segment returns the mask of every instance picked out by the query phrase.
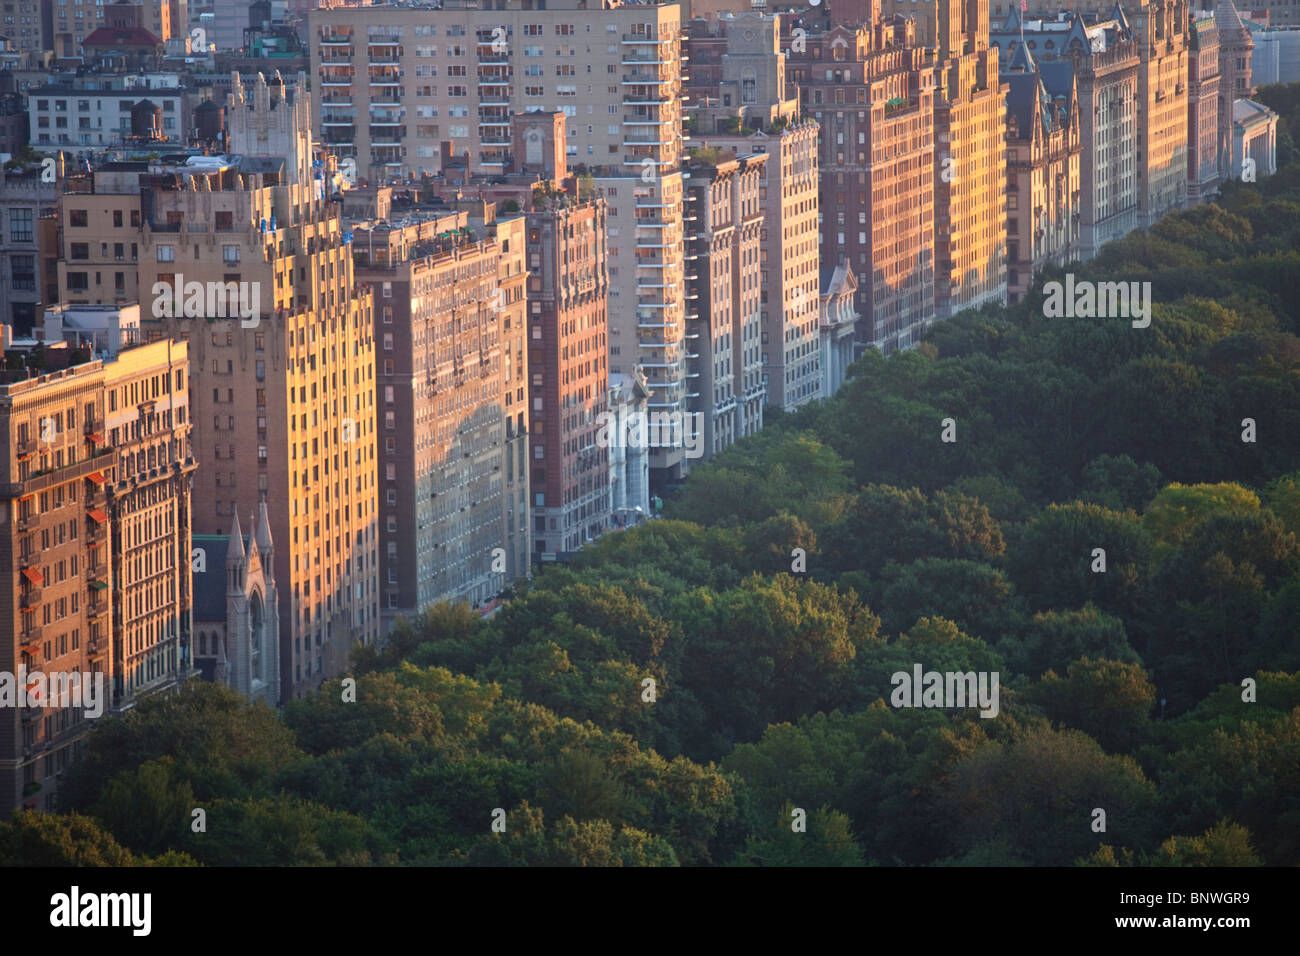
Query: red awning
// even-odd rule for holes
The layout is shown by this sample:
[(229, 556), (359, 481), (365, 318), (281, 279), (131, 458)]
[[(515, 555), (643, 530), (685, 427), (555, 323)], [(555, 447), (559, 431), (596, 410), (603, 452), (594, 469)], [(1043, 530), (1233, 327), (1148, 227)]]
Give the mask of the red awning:
[(88, 440), (97, 443), (104, 443), (105, 441), (104, 434), (95, 432), (97, 433), (92, 433), (87, 436)]
[(33, 584), (39, 586), (43, 584), (44, 577), (40, 571), (32, 568), (27, 568), (22, 571), (23, 575)]
[(86, 475), (86, 479), (98, 485), (103, 485), (107, 482), (105, 477), (100, 471), (96, 471)]
[(103, 523), (107, 521), (108, 517), (104, 511), (100, 509), (91, 509), (87, 511), (87, 516), (99, 523)]

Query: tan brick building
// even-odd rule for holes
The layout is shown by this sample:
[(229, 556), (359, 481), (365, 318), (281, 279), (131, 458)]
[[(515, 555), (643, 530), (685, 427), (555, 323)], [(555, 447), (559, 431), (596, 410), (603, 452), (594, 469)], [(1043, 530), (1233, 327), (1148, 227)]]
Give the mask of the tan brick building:
[(1224, 102), (1220, 68), (1220, 51), (1218, 29), (1213, 14), (1202, 13), (1189, 24), (1188, 155), (1188, 193), (1189, 205), (1208, 201), (1218, 192), (1224, 172), (1225, 145), (1223, 139), (1226, 129), (1219, 123), (1219, 112)]
[(247, 87), (232, 75), (233, 101), (228, 112), (230, 149), (240, 164), (164, 168), (147, 178), (141, 192), (140, 289), (146, 292), (146, 325), (190, 342), (196, 456), (201, 464), (195, 483), (194, 529), (206, 534), (226, 533), (234, 514), (252, 514), (267, 500), (275, 549), (274, 577), (280, 593), (281, 699), (302, 695), (345, 669), (353, 642), (370, 643), (379, 633), (379, 584), (375, 430), (375, 352), (372, 293), (355, 282), (351, 252), (336, 205), (329, 202), (323, 182), (330, 169), (312, 149), (308, 99), (276, 78)]
[[(652, 410), (677, 415), (685, 409), (685, 371), (680, 159), (682, 154), (681, 13), (678, 4), (590, 5), (584, 0), (559, 0), (543, 9), (480, 9), (478, 2), (447, 0), (436, 5), (342, 7), (312, 12), (308, 29), (320, 138), (334, 156), (354, 159), (359, 179), (377, 182), (421, 172), (444, 172), (443, 155), (467, 162), (470, 174), (500, 174), (508, 168), (513, 114), (532, 111), (564, 112), (568, 124), (566, 151), (571, 169), (594, 176), (597, 191), (608, 202), (610, 298), (608, 304), (611, 373), (645, 372)], [(658, 481), (673, 480), (683, 473), (683, 449), (671, 446), (653, 449), (650, 460)], [(654, 243), (644, 232), (649, 216), (661, 233)]]
[(941, 0), (924, 6), (904, 0), (879, 0), (885, 15), (913, 16), (924, 25), (917, 30), (937, 51), (934, 103), (935, 117), (935, 306), (937, 318), (946, 318), (965, 308), (1006, 301), (1006, 226), (1005, 91), (999, 85), (999, 50), (990, 44), (990, 4), (981, 0)]
[[(4, 533), (0, 534), (0, 565), (11, 572), (0, 589), (0, 671), (102, 675), (105, 695), (97, 709), (119, 711), (144, 695), (173, 689), (194, 673), (191, 651), (190, 478), (195, 466), (189, 441), (186, 344), (161, 340), (97, 359), (71, 347), (46, 348), (40, 358), (27, 351), (28, 368), (0, 372), (0, 418), (10, 439), (0, 470)], [(52, 809), (58, 778), (74, 758), (95, 714), (59, 701), (51, 692), (41, 707), (0, 706), (0, 815), (19, 805)]]

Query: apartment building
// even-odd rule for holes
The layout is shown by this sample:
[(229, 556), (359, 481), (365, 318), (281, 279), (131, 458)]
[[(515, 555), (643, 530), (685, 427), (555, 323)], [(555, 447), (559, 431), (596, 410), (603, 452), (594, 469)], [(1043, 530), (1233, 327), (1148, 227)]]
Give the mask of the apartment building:
[(69, 305), (124, 305), (142, 302), (138, 271), (142, 218), (138, 179), (150, 170), (147, 162), (117, 162), (104, 164), (90, 173), (73, 175), (62, 180), (63, 191), (58, 198), (59, 252), (57, 263), (58, 302)]
[[(444, 157), (453, 158), (472, 174), (500, 174), (508, 167), (512, 114), (534, 111), (564, 112), (568, 122), (566, 152), (571, 169), (594, 177), (596, 190), (608, 203), (610, 296), (608, 304), (611, 373), (645, 372), (652, 411), (681, 415), (685, 406), (685, 371), (680, 159), (682, 150), (681, 15), (678, 5), (606, 3), (601, 9), (589, 9), (586, 0), (562, 0), (545, 6), (528, 2), (523, 9), (482, 9), (472, 0), (445, 0), (439, 4), (323, 8), (309, 14), (309, 33), (320, 139), (334, 156), (355, 161), (359, 180), (380, 183), (412, 173), (444, 171)], [(657, 482), (681, 478), (684, 456), (679, 440), (650, 450)], [(653, 243), (647, 229), (660, 232)]]
[(687, 405), (701, 456), (708, 459), (743, 437), (758, 432), (763, 422), (761, 317), (759, 307), (761, 287), (760, 235), (764, 221), (760, 190), (768, 153), (743, 155), (723, 154), (716, 148), (695, 151), (687, 170), (691, 224), (688, 247), (692, 257), (687, 280)]
[(188, 98), (177, 74), (131, 75), (78, 79), (69, 82), (37, 86), (28, 91), (28, 109), (31, 147), (41, 152), (79, 154), (115, 146), (174, 148), (186, 144), (190, 120)]
[(252, 514), (266, 500), (276, 547), (273, 573), (280, 588), (281, 700), (301, 695), (345, 670), (353, 642), (372, 642), (379, 633), (379, 592), (373, 295), (355, 282), (350, 246), (335, 204), (328, 201), (324, 180), (332, 174), (327, 158), (313, 150), (304, 75), (288, 88), (278, 75), (246, 85), (233, 74), (228, 147), (239, 160), (157, 167), (140, 186), (139, 288), (145, 293), (145, 325), (168, 336), (188, 338), (193, 369), (192, 396), (196, 430), (195, 530), (223, 534), (235, 514)]
[[(0, 372), (0, 419), (11, 440), (0, 462), (0, 491), (6, 516), (0, 540), (0, 563), (12, 572), (0, 589), (0, 668), (13, 675), (28, 674), (26, 706), (0, 708), (0, 815), (20, 806), (53, 810), (59, 777), (75, 757), (93, 718), (128, 707), (142, 695), (173, 689), (193, 672), (189, 656), (190, 615), (189, 556), (190, 455), (185, 343), (162, 341), (98, 357), (72, 343), (14, 343), (5, 329), (6, 356), (24, 365)], [(102, 680), (103, 694), (79, 707), (53, 693), (53, 674), (82, 674), (87, 685)]]
[(1214, 7), (1214, 18), (1219, 38), (1220, 108), (1219, 123), (1222, 140), (1228, 150), (1233, 140), (1234, 100), (1249, 98), (1255, 90), (1252, 71), (1253, 38), (1231, 0), (1224, 0)]
[(800, 115), (797, 90), (787, 79), (787, 55), (782, 49), (779, 18), (744, 14), (709, 21), (694, 19), (686, 46), (690, 64), (690, 143), (741, 155), (768, 152), (773, 158), (760, 166), (759, 200), (764, 217), (760, 233), (760, 322), (764, 381), (754, 389), (763, 388), (766, 402), (789, 411), (822, 395), (818, 333), (811, 303), (818, 292), (819, 252), (819, 124)]
[(937, 50), (934, 109), (936, 150), (935, 189), (935, 306), (937, 318), (1006, 299), (1005, 163), (1005, 92), (999, 85), (999, 50), (990, 44), (990, 4), (968, 0), (943, 0), (923, 6), (904, 0), (879, 0), (884, 16), (914, 17), (920, 21), (918, 39)]
[(1082, 148), (1079, 259), (1092, 259), (1103, 244), (1123, 237), (1138, 227), (1141, 200), (1138, 159), (1140, 129), (1139, 40), (1124, 17), (1103, 17), (1065, 12), (1055, 19), (1027, 19), (1014, 4), (1001, 27), (991, 36), (991, 44), (999, 48), (1004, 59), (1011, 56), (1021, 40), (1040, 64), (1058, 60), (1070, 64), (1077, 93)]
[(107, 476), (110, 579), (89, 586), (101, 594), (92, 598), (90, 637), (93, 642), (101, 632), (94, 618), (96, 604), (105, 605), (103, 592), (112, 587), (113, 706), (123, 710), (144, 696), (173, 689), (197, 674), (192, 656), (191, 479), (197, 468), (191, 437), (194, 418), (190, 415), (188, 343), (164, 339), (118, 353), (115, 360), (104, 363), (103, 385), (106, 396), (102, 429), (91, 433), (91, 442), (106, 444), (117, 458), (111, 483)]
[(32, 335), (45, 289), (39, 277), (41, 260), (38, 225), (43, 216), (57, 208), (58, 180), (48, 181), (42, 166), (34, 165), (25, 170), (4, 174), (0, 184), (0, 322), (9, 324), (17, 336)]
[(1062, 265), (1077, 257), (1080, 232), (1082, 142), (1075, 75), (1070, 62), (1057, 60), (1040, 63), (1025, 46), (1017, 46), (1006, 61), (1001, 79), (1007, 87), (1007, 211), (1008, 293), (1011, 302), (1018, 302), (1032, 285), (1035, 273), (1048, 264)]
[(527, 214), (529, 369), (530, 373), (532, 530), (534, 553), (542, 555), (576, 551), (611, 527), (610, 445), (626, 440), (616, 427), (610, 427), (607, 306), (609, 277), (606, 256), (607, 208), (604, 199), (545, 198)]
[(1217, 194), (1223, 176), (1225, 151), (1219, 117), (1222, 95), (1218, 30), (1213, 14), (1203, 13), (1194, 17), (1189, 25), (1188, 142), (1188, 204), (1207, 202)]
[[(1047, 30), (1044, 42), (1063, 30), (1070, 32), (1069, 21), (1077, 17), (1090, 23), (1095, 52), (1098, 27), (1117, 37), (1116, 50), (1126, 47), (1122, 37), (1133, 36), (1132, 52), (1137, 56), (1137, 90), (1133, 113), (1134, 129), (1132, 148), (1120, 148), (1119, 157), (1132, 157), (1137, 197), (1137, 219), (1134, 228), (1147, 228), (1168, 212), (1187, 205), (1188, 122), (1188, 37), (1189, 13), (1186, 0), (1138, 0), (1127, 9), (1116, 0), (1077, 0), (1070, 13), (1060, 13), (1058, 5), (1050, 0), (1031, 0), (1024, 16), (1012, 5), (1006, 24), (1024, 18), (1025, 32)], [(1077, 31), (1065, 38), (1065, 50), (1082, 43)], [(1084, 79), (1079, 81), (1081, 102), (1086, 102)], [(1114, 166), (1114, 154), (1106, 153), (1107, 161)]]
[[(353, 250), (357, 280), (374, 289), (377, 378), (381, 611), (386, 628), (397, 615), (409, 615), (440, 599), (483, 604), (527, 570), (527, 552), (521, 558), (509, 544), (508, 519), (516, 516), (518, 474), (527, 475), (527, 397), (515, 389), (528, 386), (515, 375), (513, 350), (506, 334), (524, 323), (524, 275), (520, 258), (471, 226), (466, 213), (449, 212), (369, 224), (355, 228)], [(509, 236), (505, 245), (523, 246), (522, 236)]]
[[(859, 348), (875, 347), (885, 352), (911, 346), (935, 319), (936, 285), (935, 231), (936, 211), (936, 97), (934, 52), (917, 43), (914, 20), (884, 21), (879, 17), (857, 26), (806, 27), (799, 53), (788, 37), (784, 43), (790, 49), (788, 77), (798, 87), (803, 115), (816, 119), (820, 132), (820, 257), (825, 262), (849, 261), (858, 276), (856, 308), (862, 319), (857, 326)], [(818, 283), (814, 272), (812, 287), (815, 297)], [(811, 310), (815, 333), (816, 309)]]

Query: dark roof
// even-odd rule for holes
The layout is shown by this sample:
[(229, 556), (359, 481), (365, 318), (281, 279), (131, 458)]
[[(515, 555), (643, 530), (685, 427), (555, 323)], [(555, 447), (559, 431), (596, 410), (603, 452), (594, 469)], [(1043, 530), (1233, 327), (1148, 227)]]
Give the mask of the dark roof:
[(205, 535), (193, 534), (191, 547), (204, 549), (206, 571), (193, 573), (193, 619), (197, 622), (224, 622), (226, 618), (226, 559), (230, 535)]
[(125, 28), (99, 27), (82, 41), (82, 47), (160, 47), (164, 45), (157, 37), (148, 30), (141, 27)]
[(1032, 135), (1032, 125), (1036, 120), (1039, 107), (1039, 79), (1037, 73), (1013, 73), (1001, 75), (1000, 80), (1009, 85), (1006, 99), (1007, 115), (1016, 120), (1019, 139), (1029, 140)]
[(231, 157), (232, 161), (242, 172), (255, 173), (277, 173), (283, 175), (287, 162), (285, 158), (277, 157), (263, 157), (239, 155)]

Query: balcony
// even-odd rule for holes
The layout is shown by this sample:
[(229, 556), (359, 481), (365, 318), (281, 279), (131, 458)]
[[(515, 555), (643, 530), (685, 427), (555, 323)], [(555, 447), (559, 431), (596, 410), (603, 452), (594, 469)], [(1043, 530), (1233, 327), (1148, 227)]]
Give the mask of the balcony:
[(44, 631), (40, 625), (34, 625), (18, 633), (21, 645), (35, 644), (41, 640)]
[(42, 522), (42, 515), (35, 513), (20, 517), (14, 522), (19, 533), (28, 533), (39, 529)]
[(41, 603), (42, 595), (42, 588), (35, 586), (30, 586), (22, 592), (20, 599), (20, 606), (25, 609), (33, 609)]

